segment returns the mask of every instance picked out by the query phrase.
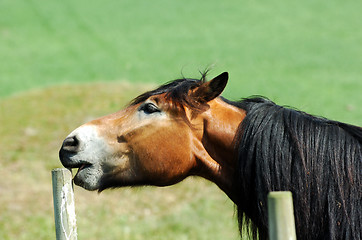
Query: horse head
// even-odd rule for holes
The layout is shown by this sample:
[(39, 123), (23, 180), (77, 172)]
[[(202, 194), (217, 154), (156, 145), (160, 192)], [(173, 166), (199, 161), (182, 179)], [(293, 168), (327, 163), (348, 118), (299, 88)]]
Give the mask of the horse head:
[(231, 177), (236, 163), (233, 158), (233, 143), (237, 129), (245, 113), (238, 108), (228, 104), (219, 98), (227, 83), (228, 73), (224, 73), (209, 81), (192, 79), (179, 79), (164, 85), (152, 91), (144, 93), (132, 101), (130, 105), (121, 111), (96, 119), (77, 128), (65, 139), (59, 153), (62, 164), (68, 168), (79, 168), (74, 178), (76, 184), (88, 190), (103, 190), (109, 188), (128, 186), (150, 185), (161, 186), (172, 185), (191, 175), (201, 176), (214, 182), (232, 198)]

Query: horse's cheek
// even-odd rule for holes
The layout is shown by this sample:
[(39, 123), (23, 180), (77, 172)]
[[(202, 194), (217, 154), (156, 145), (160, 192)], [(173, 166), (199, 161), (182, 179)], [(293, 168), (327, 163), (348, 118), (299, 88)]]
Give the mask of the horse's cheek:
[(170, 185), (175, 183), (181, 180), (187, 176), (190, 170), (192, 165), (190, 162), (190, 154), (185, 151), (185, 147), (175, 144), (168, 144), (165, 141), (164, 146), (154, 145), (149, 145), (142, 143), (138, 144), (136, 149), (137, 153), (137, 163), (135, 164), (138, 170), (137, 172), (142, 175), (142, 178), (146, 179), (155, 185)]

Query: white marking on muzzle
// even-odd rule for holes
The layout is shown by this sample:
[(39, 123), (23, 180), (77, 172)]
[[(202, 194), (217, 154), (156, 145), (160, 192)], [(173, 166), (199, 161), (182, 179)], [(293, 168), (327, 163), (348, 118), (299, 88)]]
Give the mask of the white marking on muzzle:
[(83, 187), (89, 190), (96, 190), (99, 186), (99, 182), (103, 174), (102, 164), (111, 154), (111, 150), (104, 138), (98, 135), (97, 127), (93, 125), (84, 125), (71, 132), (68, 137), (76, 137), (79, 142), (79, 147), (77, 153), (70, 157), (70, 160), (76, 163), (81, 163), (90, 164), (90, 166), (83, 168), (84, 167), (79, 168), (77, 175), (75, 177), (75, 182), (80, 184)]
[(77, 154), (71, 157), (72, 160), (77, 161), (85, 161), (89, 163), (94, 164), (100, 160), (106, 158), (109, 153), (109, 148), (106, 142), (103, 138), (99, 136), (96, 126), (92, 125), (85, 125), (76, 129), (71, 133), (70, 133), (68, 137), (76, 137), (79, 142), (79, 146)]

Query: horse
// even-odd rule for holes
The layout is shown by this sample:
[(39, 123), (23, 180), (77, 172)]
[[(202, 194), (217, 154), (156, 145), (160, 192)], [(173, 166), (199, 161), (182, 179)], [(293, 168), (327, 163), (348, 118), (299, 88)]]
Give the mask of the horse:
[(280, 106), (265, 97), (257, 96), (242, 99), (238, 101), (232, 101), (220, 96), (228, 82), (228, 73), (224, 72), (208, 82), (204, 73), (200, 79), (182, 78), (167, 83), (151, 91), (146, 92), (137, 97), (124, 109), (112, 114), (91, 121), (77, 128), (65, 138), (59, 152), (60, 162), (67, 168), (79, 168), (73, 180), (75, 184), (91, 191), (130, 186), (166, 186), (175, 184), (190, 176), (200, 176), (216, 184), (236, 205), (240, 234), (247, 234), (254, 239), (268, 239), (268, 225), (267, 194), (271, 191), (291, 191), (293, 196), (297, 239), (361, 239), (362, 225), (362, 178), (362, 128), (345, 123), (330, 120), (287, 107)]

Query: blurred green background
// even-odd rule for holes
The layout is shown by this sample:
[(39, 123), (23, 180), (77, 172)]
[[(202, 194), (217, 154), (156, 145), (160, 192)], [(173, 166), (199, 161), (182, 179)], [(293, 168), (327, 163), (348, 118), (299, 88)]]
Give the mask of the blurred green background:
[[(361, 1), (322, 0), (288, 1), (275, 0), (269, 1), (234, 0), (226, 1), (177, 1), (157, 0), (149, 1), (129, 0), (79, 1), (62, 0), (0, 0), (0, 173), (3, 179), (0, 184), (0, 239), (50, 239), (55, 237), (53, 220), (50, 170), (60, 166), (57, 153), (63, 138), (73, 129), (88, 120), (120, 109), (135, 96), (157, 85), (182, 76), (198, 78), (201, 71), (211, 67), (209, 79), (227, 70), (231, 78), (223, 96), (233, 100), (252, 95), (264, 95), (282, 105), (292, 106), (310, 113), (362, 126), (362, 32)], [(214, 185), (199, 179), (190, 179), (176, 186), (165, 188), (122, 189), (98, 194), (76, 189), (79, 239), (239, 239), (233, 204)]]

